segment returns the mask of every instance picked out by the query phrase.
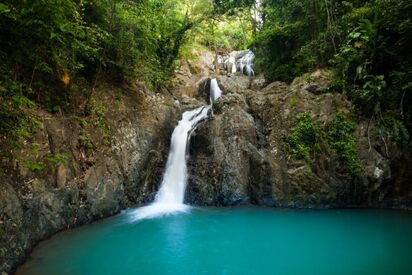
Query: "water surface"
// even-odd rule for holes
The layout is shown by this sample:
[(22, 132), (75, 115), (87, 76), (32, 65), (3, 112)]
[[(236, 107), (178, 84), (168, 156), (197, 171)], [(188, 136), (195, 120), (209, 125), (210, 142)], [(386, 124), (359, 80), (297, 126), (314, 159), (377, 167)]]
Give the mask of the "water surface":
[(115, 217), (73, 230), (66, 231), (39, 245), (28, 262), (17, 272), (20, 274), (180, 274), (412, 274), (412, 214), (407, 212), (368, 210), (283, 210), (267, 208), (209, 208), (205, 209), (193, 209), (187, 213), (132, 222), (131, 209)]

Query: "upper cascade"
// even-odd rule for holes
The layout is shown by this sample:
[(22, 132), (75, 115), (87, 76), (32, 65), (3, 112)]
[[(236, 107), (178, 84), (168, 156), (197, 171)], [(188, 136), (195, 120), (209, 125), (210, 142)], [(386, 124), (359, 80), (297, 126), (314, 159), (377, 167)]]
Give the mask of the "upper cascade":
[(238, 70), (242, 73), (251, 77), (255, 75), (253, 68), (253, 63), (255, 59), (255, 54), (251, 50), (247, 49), (242, 51), (234, 51), (228, 54), (218, 55), (218, 62), (219, 68), (225, 70), (229, 73), (236, 73)]

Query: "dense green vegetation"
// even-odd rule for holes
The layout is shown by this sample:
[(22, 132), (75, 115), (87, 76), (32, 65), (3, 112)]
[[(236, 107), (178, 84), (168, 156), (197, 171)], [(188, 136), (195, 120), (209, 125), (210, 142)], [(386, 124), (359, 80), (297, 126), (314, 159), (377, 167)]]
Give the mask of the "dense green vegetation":
[(254, 30), (253, 20), (250, 20), (252, 15), (250, 7), (254, 1), (214, 1), (188, 0), (193, 4), (194, 8), (190, 9), (192, 16), (198, 18), (193, 26), (186, 34), (180, 50), (180, 57), (189, 59), (196, 58), (193, 54), (193, 51), (198, 51), (209, 50), (219, 54), (228, 53), (234, 50), (242, 50), (248, 47), (252, 41)]
[(319, 136), (318, 132), (314, 125), (309, 113), (305, 112), (298, 116), (295, 123), (296, 124), (287, 138), (287, 142), (289, 146), (291, 152), (295, 157), (303, 159), (309, 161), (313, 153), (313, 145), (317, 144), (317, 140)]
[[(174, 68), (185, 33), (195, 25), (196, 21), (202, 21), (192, 12), (201, 2), (158, 0), (129, 1), (121, 0), (87, 0), (83, 1), (65, 0), (43, 0), (13, 1), (9, 0), (0, 3), (0, 95), (0, 131), (6, 143), (12, 143), (18, 137), (28, 138), (33, 130), (42, 126), (34, 114), (39, 107), (50, 112), (71, 112), (76, 106), (76, 98), (87, 96), (84, 93), (94, 87), (99, 79), (109, 79), (114, 82), (141, 81), (150, 87), (157, 88), (166, 84)], [(204, 13), (196, 12), (204, 17)]]
[(190, 53), (195, 49), (200, 50), (209, 50), (228, 53), (233, 50), (243, 50), (252, 42), (252, 26), (250, 21), (244, 19), (246, 13), (240, 12), (231, 16), (225, 15), (214, 16), (210, 20), (206, 20), (197, 25), (188, 32), (182, 49), (183, 57), (190, 57)]
[[(114, 82), (128, 82), (141, 81), (154, 90), (167, 84), (179, 57), (192, 58), (193, 49), (208, 49), (218, 52), (225, 52), (252, 47), (257, 56), (257, 70), (264, 73), (267, 81), (279, 80), (289, 82), (295, 77), (319, 67), (331, 67), (335, 72), (335, 91), (346, 94), (357, 107), (358, 112), (376, 125), (374, 134), (385, 139), (390, 139), (401, 145), (407, 143), (412, 127), (412, 71), (410, 46), (412, 42), (412, 3), (407, 0), (350, 0), (346, 1), (328, 0), (266, 0), (262, 1), (246, 0), (183, 0), (179, 1), (165, 0), (36, 0), (21, 1), (8, 0), (0, 3), (0, 109), (0, 131), (5, 142), (17, 147), (16, 138), (30, 136), (32, 131), (43, 126), (34, 114), (38, 108), (51, 112), (71, 112), (76, 105), (75, 99), (93, 89), (98, 81), (105, 79)], [(260, 12), (261, 22), (255, 17), (256, 11)]]
[(265, 0), (263, 4), (263, 26), (252, 44), (257, 53), (259, 66), (269, 81), (278, 80), (290, 82), (295, 77), (319, 67), (331, 67), (336, 69), (336, 90), (347, 95), (355, 104), (361, 114), (374, 120), (382, 129), (379, 134), (403, 142), (409, 139), (406, 127), (412, 130), (412, 81), (412, 55), (410, 48), (412, 41), (412, 2), (407, 0), (370, 0), (366, 1), (352, 0), (345, 1), (323, 0), (288, 1), (283, 0)]
[(325, 125), (315, 123), (308, 112), (304, 112), (296, 118), (295, 125), (290, 133), (286, 138), (286, 142), (292, 155), (299, 159), (303, 159), (311, 164), (316, 157), (317, 152), (319, 154), (326, 150), (332, 152), (335, 157), (337, 162), (347, 171), (353, 175), (357, 175), (362, 171), (362, 167), (358, 158), (358, 152), (354, 135), (355, 125), (344, 113), (338, 112), (331, 122)]

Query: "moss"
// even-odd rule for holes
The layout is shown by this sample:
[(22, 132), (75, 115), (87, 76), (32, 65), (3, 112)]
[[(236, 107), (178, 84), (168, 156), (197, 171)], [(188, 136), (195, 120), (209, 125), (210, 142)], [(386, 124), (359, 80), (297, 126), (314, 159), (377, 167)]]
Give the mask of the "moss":
[(106, 121), (105, 116), (107, 109), (102, 105), (100, 105), (96, 107), (96, 108), (93, 119), (94, 120), (94, 124), (100, 131), (105, 141), (108, 142), (110, 141), (109, 131), (109, 127)]
[(55, 154), (51, 154), (45, 157), (46, 160), (50, 163), (54, 165), (58, 165), (63, 164), (67, 162), (69, 158), (69, 154), (67, 153), (59, 153)]
[(341, 112), (338, 112), (335, 117), (333, 121), (327, 125), (327, 140), (329, 144), (336, 152), (341, 162), (346, 165), (346, 166), (353, 175), (358, 174), (362, 172), (363, 168), (358, 158), (358, 152), (354, 135), (355, 125), (351, 120), (349, 120), (345, 114)]
[(124, 96), (122, 92), (122, 90), (118, 89), (117, 88), (114, 92), (114, 101), (116, 108), (119, 108), (120, 107)]
[(92, 148), (91, 143), (86, 131), (87, 126), (91, 125), (98, 128), (105, 142), (108, 144), (110, 143), (110, 138), (109, 127), (107, 122), (105, 116), (107, 112), (107, 108), (102, 104), (97, 102), (95, 98), (91, 97), (85, 107), (84, 112), (85, 117), (79, 119), (79, 124), (81, 129), (79, 135), (79, 142), (81, 146), (85, 146), (87, 148)]
[(1, 158), (11, 159), (14, 150), (19, 150), (25, 147), (25, 141), (31, 138), (36, 131), (43, 128), (43, 124), (39, 119), (37, 115), (37, 105), (26, 96), (30, 93), (30, 89), (4, 76), (0, 76), (0, 138), (3, 142), (0, 142)]
[(20, 162), (22, 166), (34, 172), (43, 170), (47, 169), (51, 171), (50, 169), (61, 164), (65, 163), (69, 160), (70, 156), (68, 152), (56, 153), (54, 154), (49, 152), (46, 156), (42, 154), (44, 147), (42, 149), (42, 144), (36, 143), (31, 143), (30, 145), (22, 149), (21, 155), (15, 158)]
[(382, 119), (378, 121), (373, 133), (376, 137), (381, 138), (381, 134), (382, 135), (389, 140), (400, 147), (408, 143), (410, 137), (407, 129), (405, 125), (402, 121), (398, 119), (396, 115), (388, 112)]
[(296, 118), (296, 125), (288, 136), (287, 138), (287, 142), (289, 146), (290, 151), (295, 158), (304, 159), (309, 161), (310, 157), (313, 153), (313, 145), (316, 144), (316, 131), (312, 120), (308, 112), (304, 112)]
[(31, 161), (24, 159), (20, 159), (21, 163), (22, 161), (22, 166), (31, 170), (32, 171), (40, 171), (46, 168), (46, 166), (43, 162), (39, 161)]
[(85, 149), (96, 149), (96, 147), (93, 143), (91, 139), (87, 134), (86, 132), (82, 132), (79, 134), (78, 141), (79, 147), (81, 147)]
[(85, 149), (95, 149), (95, 147), (88, 134), (87, 129), (88, 124), (89, 126), (88, 119), (86, 118), (79, 118), (79, 125), (80, 127), (78, 139), (78, 146)]
[(324, 126), (320, 125), (312, 120), (308, 112), (304, 112), (297, 117), (295, 125), (286, 139), (289, 151), (295, 158), (304, 160), (311, 164), (315, 153), (321, 153), (323, 147), (334, 151), (338, 161), (353, 175), (361, 173), (363, 169), (358, 157), (358, 152), (354, 135), (355, 125), (352, 121), (348, 119), (344, 113), (338, 112), (331, 122)]
[(294, 107), (300, 104), (303, 100), (301, 96), (300, 97), (299, 93), (293, 93), (289, 101), (289, 105), (292, 107)]
[(309, 74), (308, 74), (304, 76), (304, 80), (309, 83), (315, 82), (316, 78), (313, 76)]

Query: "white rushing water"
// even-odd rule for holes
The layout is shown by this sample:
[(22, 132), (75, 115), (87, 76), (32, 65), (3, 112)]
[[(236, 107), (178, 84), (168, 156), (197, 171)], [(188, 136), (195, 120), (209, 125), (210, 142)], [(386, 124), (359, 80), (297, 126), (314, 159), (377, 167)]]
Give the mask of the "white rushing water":
[(250, 77), (254, 77), (255, 73), (253, 69), (253, 63), (255, 59), (255, 54), (249, 49), (237, 52), (232, 52), (227, 55), (218, 55), (218, 61), (222, 68), (223, 69), (227, 70), (227, 72), (233, 74), (238, 71), (249, 76)]
[(171, 145), (164, 175), (160, 188), (153, 203), (145, 207), (139, 208), (132, 212), (132, 220), (138, 220), (187, 210), (188, 206), (184, 204), (184, 196), (187, 183), (187, 169), (186, 158), (188, 142), (192, 133), (201, 121), (208, 117), (214, 101), (221, 96), (222, 92), (217, 83), (216, 79), (212, 79), (210, 85), (210, 93), (211, 105), (203, 106), (183, 113), (182, 117), (172, 134), (171, 141)]
[(239, 59), (240, 67), (240, 71), (242, 72), (246, 71), (246, 73), (249, 77), (254, 76), (254, 71), (252, 67), (253, 65), (253, 61), (255, 60), (255, 56), (253, 52), (249, 50), (247, 50), (243, 52), (241, 57)]
[(256, 0), (254, 4), (251, 9), (251, 14), (253, 19), (256, 23), (257, 30), (259, 30), (263, 27), (263, 23), (262, 10), (263, 9), (262, 4), (262, 0)]
[(214, 77), (210, 82), (210, 98), (211, 104), (219, 98), (222, 94), (222, 92), (218, 85), (217, 81)]
[(228, 60), (228, 62), (232, 64), (231, 71), (231, 73), (236, 73), (237, 69), (236, 66), (236, 58), (234, 56), (230, 56)]

